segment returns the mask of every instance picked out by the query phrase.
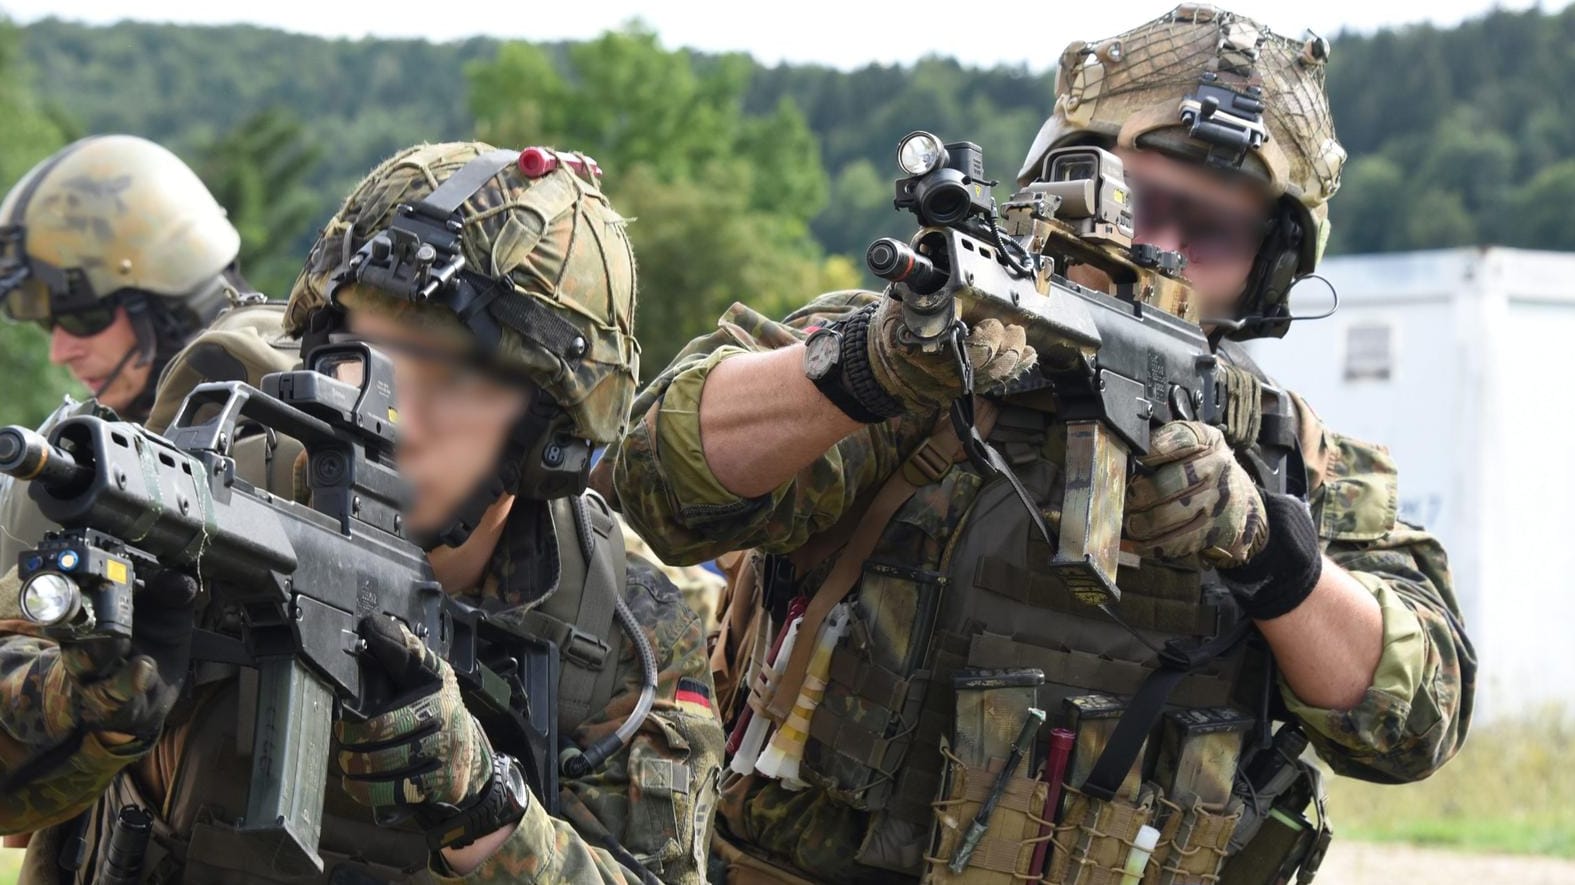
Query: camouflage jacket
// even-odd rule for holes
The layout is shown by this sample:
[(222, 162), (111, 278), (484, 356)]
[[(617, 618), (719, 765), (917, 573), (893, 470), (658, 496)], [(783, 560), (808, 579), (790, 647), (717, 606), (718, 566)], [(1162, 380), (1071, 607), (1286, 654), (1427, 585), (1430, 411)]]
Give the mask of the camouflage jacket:
[[(1339, 772), (1374, 781), (1408, 781), (1425, 777), (1453, 755), (1464, 739), (1472, 699), (1475, 659), (1462, 628), (1443, 549), (1435, 538), (1397, 519), (1396, 467), (1385, 450), (1329, 432), (1305, 406), (1300, 414), (1312, 502), (1328, 556), (1374, 593), (1383, 613), (1384, 653), (1364, 701), (1349, 710), (1319, 709), (1303, 702), (1282, 682), (1279, 690), (1289, 710), (1303, 722), (1322, 757)], [(786, 554), (835, 524), (860, 495), (876, 489), (933, 430), (935, 415), (906, 416), (850, 434), (792, 479), (759, 498), (742, 499), (728, 492), (708, 469), (699, 436), (699, 402), (709, 371), (729, 356), (790, 345), (804, 338), (807, 327), (826, 325), (877, 295), (846, 291), (823, 296), (779, 324), (737, 304), (723, 316), (716, 331), (691, 343), (636, 401), (632, 429), (615, 456), (614, 482), (622, 512), (666, 562), (694, 562), (747, 548)], [(949, 525), (961, 520), (980, 485), (966, 463), (941, 482), (921, 489), (898, 513), (873, 557), (925, 566), (939, 560)], [(835, 855), (857, 846), (835, 838), (820, 858), (805, 856), (804, 839), (763, 827), (744, 836), (820, 878), (843, 879)], [(821, 818), (823, 830), (857, 826), (857, 812), (826, 802), (812, 790), (778, 796), (794, 822)], [(819, 825), (784, 822), (791, 831)]]
[[(428, 855), (419, 835), (369, 828), (370, 812), (351, 803), (339, 788), (337, 772), (330, 770), (322, 849), (332, 876), (336, 859), (353, 872), (345, 881), (533, 882), (537, 883), (638, 882), (639, 878), (600, 846), (614, 838), (664, 882), (702, 883), (724, 735), (710, 702), (711, 682), (701, 626), (670, 582), (650, 562), (630, 557), (625, 597), (656, 653), (661, 668), (654, 708), (631, 744), (590, 776), (561, 784), (559, 819), (534, 802), (505, 844), (468, 876), (449, 876), (440, 857)], [(129, 795), (167, 814), (155, 832), (182, 841), (190, 830), (212, 832), (211, 822), (233, 819), (242, 809), (249, 762), (238, 757), (235, 735), (236, 679), (202, 683), (175, 709), (154, 746), (107, 746), (90, 734), (79, 751), (29, 787), (0, 796), (0, 833), (36, 831), (22, 881), (69, 881), (54, 860), (65, 831), (84, 810), (89, 845), (111, 810)], [(67, 715), (49, 702), (63, 673), (51, 641), (15, 633), (0, 639), (0, 774), (9, 772), (41, 750), (39, 736), (50, 729), (46, 717)], [(505, 618), (541, 576), (538, 534), (514, 529), (523, 521), (511, 519), (481, 588), (460, 594)], [(641, 667), (631, 645), (624, 642), (613, 700), (574, 730), (573, 741), (582, 746), (616, 729), (632, 710), (640, 692)], [(233, 868), (186, 867), (187, 881), (240, 882), (275, 881), (238, 856)], [(212, 783), (218, 773), (235, 773), (225, 795), (215, 801)], [(151, 853), (145, 875), (158, 864)], [(201, 779), (203, 794), (189, 795)]]

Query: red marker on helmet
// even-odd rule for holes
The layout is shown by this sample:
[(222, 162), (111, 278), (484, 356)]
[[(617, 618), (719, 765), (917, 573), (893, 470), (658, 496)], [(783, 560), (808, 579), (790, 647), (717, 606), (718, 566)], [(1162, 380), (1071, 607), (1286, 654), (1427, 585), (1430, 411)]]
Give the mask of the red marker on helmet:
[(594, 159), (582, 154), (561, 152), (543, 147), (530, 147), (521, 151), (518, 161), (519, 170), (527, 177), (534, 179), (550, 174), (561, 164), (567, 165), (580, 176), (594, 182), (602, 178), (602, 170)]

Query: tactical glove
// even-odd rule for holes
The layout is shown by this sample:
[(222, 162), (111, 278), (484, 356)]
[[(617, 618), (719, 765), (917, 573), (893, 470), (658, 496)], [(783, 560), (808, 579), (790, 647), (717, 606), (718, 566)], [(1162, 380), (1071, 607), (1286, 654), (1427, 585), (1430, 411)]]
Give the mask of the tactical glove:
[(1239, 567), (1218, 569), (1220, 576), (1250, 617), (1260, 620), (1277, 618), (1291, 611), (1309, 596), (1321, 576), (1322, 558), (1318, 534), (1307, 504), (1294, 496), (1266, 493), (1263, 498), (1267, 513), (1268, 537), (1263, 549)]
[(1264, 547), (1267, 530), (1263, 503), (1256, 485), (1237, 461), (1219, 429), (1195, 421), (1167, 423), (1152, 434), (1150, 451), (1138, 461), (1152, 472), (1136, 476), (1129, 484), (1124, 526), (1126, 538), (1134, 543), (1140, 555), (1166, 560), (1180, 560), (1196, 555), (1212, 565), (1236, 565), (1246, 561)]
[(493, 773), (493, 750), (480, 725), (467, 710), (451, 666), (406, 629), (387, 617), (366, 617), (358, 626), (367, 654), (388, 675), (396, 698), (364, 721), (342, 715), (335, 724), (344, 789), (355, 800), (380, 812), (379, 819), (396, 819), (411, 806), (429, 805), (423, 811), (453, 812), (465, 807), (483, 793)]
[[(933, 352), (922, 351), (916, 343), (904, 340), (900, 301), (889, 295), (884, 297), (871, 322), (868, 345), (871, 370), (877, 384), (914, 412), (932, 411), (949, 404), (963, 393), (963, 383), (955, 355), (949, 343)], [(1003, 325), (998, 319), (987, 318), (972, 326), (963, 347), (973, 370), (975, 392), (986, 393), (1018, 377), (1037, 364), (1037, 352), (1026, 341), (1026, 331), (1021, 325)]]
[(198, 586), (189, 576), (165, 569), (147, 578), (143, 588), (136, 593), (130, 652), (95, 641), (61, 644), (59, 658), (67, 676), (64, 700), (72, 705), (71, 721), (90, 731), (120, 733), (151, 740), (161, 729), (165, 719), (179, 697), (189, 668), (194, 621), (193, 606)]

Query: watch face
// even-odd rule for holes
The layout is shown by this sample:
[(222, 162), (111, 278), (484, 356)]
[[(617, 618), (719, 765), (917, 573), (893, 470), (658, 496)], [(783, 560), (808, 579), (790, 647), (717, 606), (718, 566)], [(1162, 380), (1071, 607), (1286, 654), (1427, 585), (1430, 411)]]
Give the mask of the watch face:
[(839, 361), (841, 345), (840, 336), (832, 329), (819, 329), (806, 340), (806, 351), (804, 367), (806, 376), (813, 381), (822, 380), (832, 373)]

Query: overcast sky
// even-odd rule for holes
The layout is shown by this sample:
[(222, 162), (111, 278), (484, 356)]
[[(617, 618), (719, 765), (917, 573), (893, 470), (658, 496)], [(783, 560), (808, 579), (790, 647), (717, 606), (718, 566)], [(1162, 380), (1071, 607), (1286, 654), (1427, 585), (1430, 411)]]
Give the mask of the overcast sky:
[[(1013, 2), (831, 0), (699, 2), (680, 0), (456, 0), (430, 5), (412, 0), (384, 0), (376, 3), (329, 0), (262, 0), (258, 2), (199, 2), (187, 0), (0, 0), (0, 9), (22, 23), (50, 15), (94, 23), (109, 23), (126, 18), (203, 24), (248, 23), (332, 37), (389, 36), (448, 40), (478, 35), (546, 40), (587, 38), (638, 16), (655, 28), (668, 46), (685, 46), (708, 51), (744, 50), (763, 62), (816, 62), (846, 69), (870, 62), (911, 62), (926, 54), (944, 54), (978, 65), (1025, 63), (1036, 69), (1046, 69), (1068, 40), (1109, 37), (1173, 7), (1173, 0), (1085, 0), (1017, 0)], [(1330, 37), (1342, 29), (1368, 29), (1423, 21), (1447, 26), (1497, 6), (1520, 9), (1538, 4), (1524, 0), (1329, 0), (1297, 4), (1286, 0), (1232, 0), (1226, 7), (1260, 19), (1279, 32), (1297, 37), (1306, 27)], [(1563, 8), (1565, 0), (1544, 0), (1544, 8)], [(1006, 10), (1020, 10), (1018, 17), (1007, 18)]]

